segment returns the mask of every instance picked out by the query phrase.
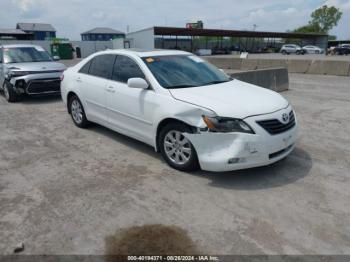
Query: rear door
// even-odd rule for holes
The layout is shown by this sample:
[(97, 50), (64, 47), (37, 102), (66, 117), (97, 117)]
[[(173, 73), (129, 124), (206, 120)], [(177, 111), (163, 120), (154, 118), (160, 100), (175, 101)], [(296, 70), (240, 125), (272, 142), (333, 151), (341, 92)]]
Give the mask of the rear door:
[(81, 69), (78, 75), (76, 80), (79, 86), (80, 91), (82, 95), (81, 99), (84, 106), (85, 112), (89, 120), (95, 121), (99, 123), (107, 123), (108, 120), (106, 106), (107, 101), (106, 98), (106, 87), (107, 83), (111, 77), (112, 71), (116, 56), (111, 54), (103, 54), (95, 57)]

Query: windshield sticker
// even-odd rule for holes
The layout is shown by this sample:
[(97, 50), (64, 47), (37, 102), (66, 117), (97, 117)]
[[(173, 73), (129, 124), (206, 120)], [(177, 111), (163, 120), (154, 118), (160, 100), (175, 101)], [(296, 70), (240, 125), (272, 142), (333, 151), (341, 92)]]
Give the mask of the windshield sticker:
[(205, 63), (203, 62), (205, 61), (200, 58), (196, 56), (189, 56), (189, 58), (195, 62), (200, 63)]
[(145, 60), (149, 63), (155, 62), (154, 61), (154, 59), (152, 58), (148, 58)]
[(35, 49), (40, 52), (45, 52), (45, 50), (40, 46), (35, 46)]

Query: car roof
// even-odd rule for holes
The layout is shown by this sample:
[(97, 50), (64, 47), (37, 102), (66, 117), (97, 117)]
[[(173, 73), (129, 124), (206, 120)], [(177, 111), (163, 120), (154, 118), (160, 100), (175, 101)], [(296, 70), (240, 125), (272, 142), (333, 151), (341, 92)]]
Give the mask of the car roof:
[(159, 56), (178, 55), (193, 55), (193, 54), (188, 52), (176, 50), (153, 49), (148, 50), (142, 49), (117, 49), (115, 50), (111, 49), (107, 49), (107, 50), (99, 52), (97, 53), (100, 54), (106, 53), (111, 54), (124, 54), (135, 55), (139, 57), (144, 57)]
[(41, 47), (37, 45), (27, 44), (12, 44), (10, 45), (0, 45), (1, 47), (6, 48), (12, 48), (27, 47), (31, 47), (35, 48), (36, 47)]

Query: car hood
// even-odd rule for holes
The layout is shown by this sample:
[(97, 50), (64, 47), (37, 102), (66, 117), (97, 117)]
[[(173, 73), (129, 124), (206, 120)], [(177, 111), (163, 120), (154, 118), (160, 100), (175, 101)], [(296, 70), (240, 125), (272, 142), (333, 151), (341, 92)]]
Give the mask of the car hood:
[(36, 72), (36, 71), (40, 72), (49, 71), (62, 71), (66, 69), (66, 66), (61, 63), (55, 62), (28, 62), (24, 63), (15, 63), (9, 64), (7, 65), (7, 69), (13, 71), (32, 71)]
[(233, 81), (214, 85), (189, 88), (173, 89), (168, 89), (174, 98), (186, 102), (197, 105), (201, 107), (209, 109), (215, 112), (218, 116), (227, 117), (231, 117), (243, 119), (250, 116), (271, 113), (282, 109), (288, 106), (288, 101), (279, 94), (271, 90), (260, 87), (234, 79)]

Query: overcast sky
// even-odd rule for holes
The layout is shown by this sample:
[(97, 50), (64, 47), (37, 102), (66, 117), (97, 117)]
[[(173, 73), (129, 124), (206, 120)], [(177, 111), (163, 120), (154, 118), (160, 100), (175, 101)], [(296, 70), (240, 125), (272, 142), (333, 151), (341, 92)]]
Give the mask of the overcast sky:
[(350, 0), (242, 0), (238, 1), (234, 0), (98, 0), (0, 0), (0, 28), (14, 28), (17, 22), (39, 22), (50, 23), (56, 28), (58, 37), (66, 37), (72, 40), (79, 40), (81, 32), (97, 27), (110, 27), (124, 32), (129, 24), (130, 32), (156, 25), (161, 26), (184, 26), (188, 22), (203, 20), (205, 28), (242, 29), (252, 30), (255, 23), (258, 31), (282, 31), (291, 30), (308, 22), (311, 12), (324, 4), (338, 6), (344, 14), (339, 24), (331, 33), (337, 35), (339, 39), (350, 39)]

